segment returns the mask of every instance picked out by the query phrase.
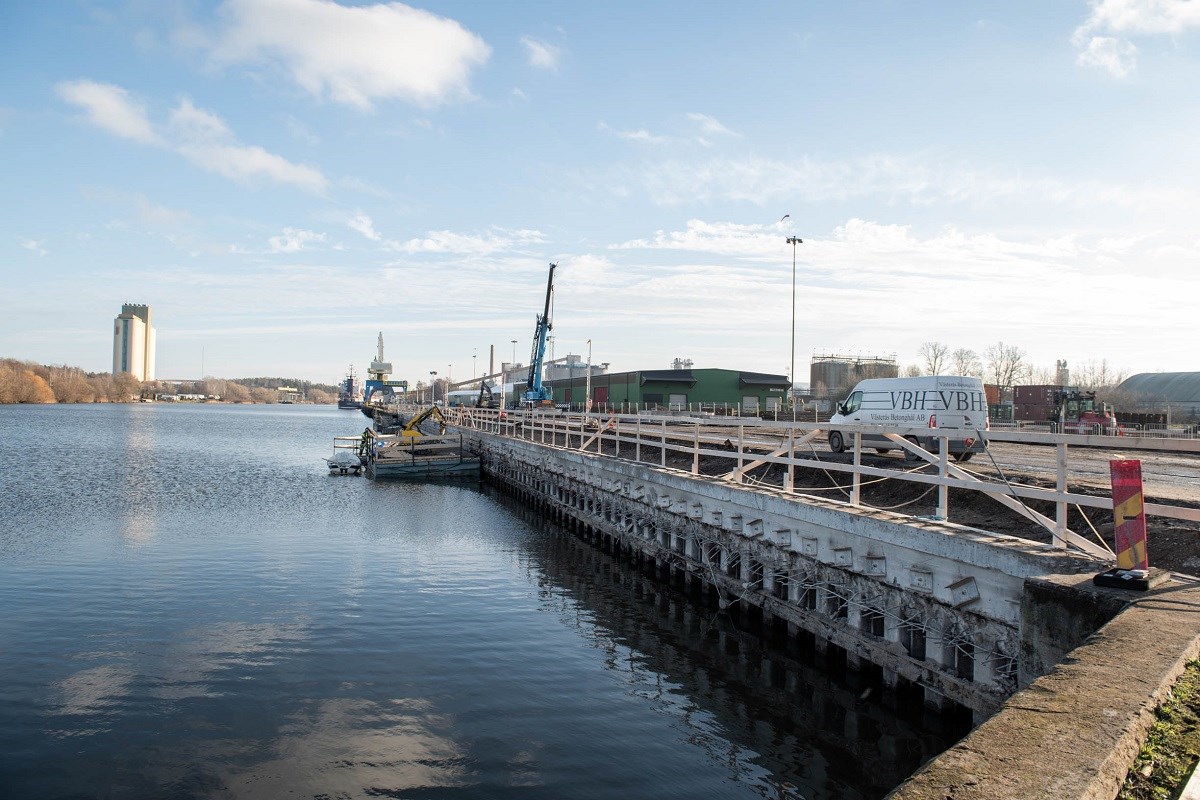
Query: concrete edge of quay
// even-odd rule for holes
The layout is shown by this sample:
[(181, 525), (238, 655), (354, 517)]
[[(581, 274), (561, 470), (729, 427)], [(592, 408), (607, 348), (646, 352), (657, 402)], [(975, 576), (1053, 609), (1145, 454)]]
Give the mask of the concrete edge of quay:
[[(888, 795), (888, 800), (1035, 800), (1113, 800), (1155, 720), (1155, 713), (1189, 662), (1200, 654), (1200, 581), (1177, 578), (1142, 594), (1096, 587), (1091, 578), (1103, 565), (1081, 555), (1058, 554), (995, 534), (906, 519), (908, 544), (931, 557), (943, 557), (944, 533), (954, 533), (962, 557), (989, 564), (993, 579), (1006, 574), (1019, 590), (1022, 680), (1009, 696), (991, 698), (977, 671), (969, 685), (954, 678), (954, 664), (942, 661), (912, 677), (899, 671), (909, 665), (891, 640), (861, 653), (847, 630), (793, 608), (795, 597), (778, 603), (764, 581), (762, 597), (715, 572), (706, 577), (771, 615), (810, 630), (853, 657), (890, 669), (932, 691), (935, 709), (938, 694), (989, 717), (957, 744), (926, 764)], [(676, 539), (701, 523), (739, 547), (793, 549), (796, 536), (775, 527), (828, 524), (830, 515), (857, 518), (858, 534), (879, 544), (893, 538), (885, 528), (892, 514), (847, 509), (816, 499), (787, 497), (786, 508), (777, 508), (776, 494), (643, 464), (604, 462), (592, 454), (546, 448), (523, 442), (505, 442), (496, 477), (529, 499), (591, 531), (604, 532), (671, 568), (694, 548), (679, 549)], [(823, 551), (793, 553), (796, 559), (829, 560)], [(849, 560), (839, 567), (834, 546), (832, 569), (854, 570)], [(710, 521), (710, 504), (724, 512)], [(632, 528), (623, 524), (631, 514), (638, 518)], [(985, 559), (976, 550), (991, 544)]]
[(1063, 800), (1113, 800), (1155, 720), (1155, 713), (1189, 662), (1200, 655), (1200, 584), (1173, 581), (1142, 595), (1132, 595), (1130, 604), (1051, 671), (1008, 699), (999, 711), (945, 753), (930, 761), (887, 796), (889, 800)]

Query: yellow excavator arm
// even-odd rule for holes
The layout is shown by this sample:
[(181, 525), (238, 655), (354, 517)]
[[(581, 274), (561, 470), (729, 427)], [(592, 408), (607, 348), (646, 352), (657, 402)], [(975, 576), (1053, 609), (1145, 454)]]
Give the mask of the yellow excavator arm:
[(420, 425), (427, 420), (434, 419), (439, 423), (439, 436), (445, 433), (447, 423), (445, 418), (438, 406), (431, 406), (427, 409), (416, 415), (398, 432), (398, 436), (406, 438), (418, 438), (424, 435), (420, 429)]

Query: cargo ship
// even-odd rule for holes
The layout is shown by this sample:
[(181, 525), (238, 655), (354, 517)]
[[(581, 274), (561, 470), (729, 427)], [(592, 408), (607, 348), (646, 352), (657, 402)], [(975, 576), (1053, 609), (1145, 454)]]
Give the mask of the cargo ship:
[(363, 387), (355, 373), (352, 364), (346, 376), (340, 385), (337, 404), (339, 409), (361, 409), (363, 404)]

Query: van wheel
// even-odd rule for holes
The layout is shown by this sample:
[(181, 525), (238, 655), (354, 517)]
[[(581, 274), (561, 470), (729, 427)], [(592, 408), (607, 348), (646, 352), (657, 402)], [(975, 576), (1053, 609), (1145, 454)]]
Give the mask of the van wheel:
[(970, 460), (973, 455), (973, 452), (963, 452), (955, 455), (956, 461), (961, 462), (966, 462)]
[(829, 433), (828, 440), (831, 451), (838, 453), (844, 452), (845, 448), (843, 436), (839, 431)]
[[(914, 462), (922, 460), (920, 456), (908, 450), (904, 450), (904, 461)], [(906, 440), (912, 444), (919, 446), (918, 440), (914, 437), (906, 437)]]

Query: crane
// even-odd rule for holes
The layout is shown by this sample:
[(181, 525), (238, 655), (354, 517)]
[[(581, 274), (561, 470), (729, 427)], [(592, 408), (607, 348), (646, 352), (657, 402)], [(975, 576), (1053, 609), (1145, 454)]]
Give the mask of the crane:
[(522, 395), (522, 402), (528, 405), (551, 405), (553, 397), (551, 390), (542, 384), (542, 369), (548, 334), (552, 327), (550, 315), (554, 273), (557, 265), (550, 262), (544, 310), (537, 318), (530, 361), (530, 367), (526, 385), (526, 390)]

